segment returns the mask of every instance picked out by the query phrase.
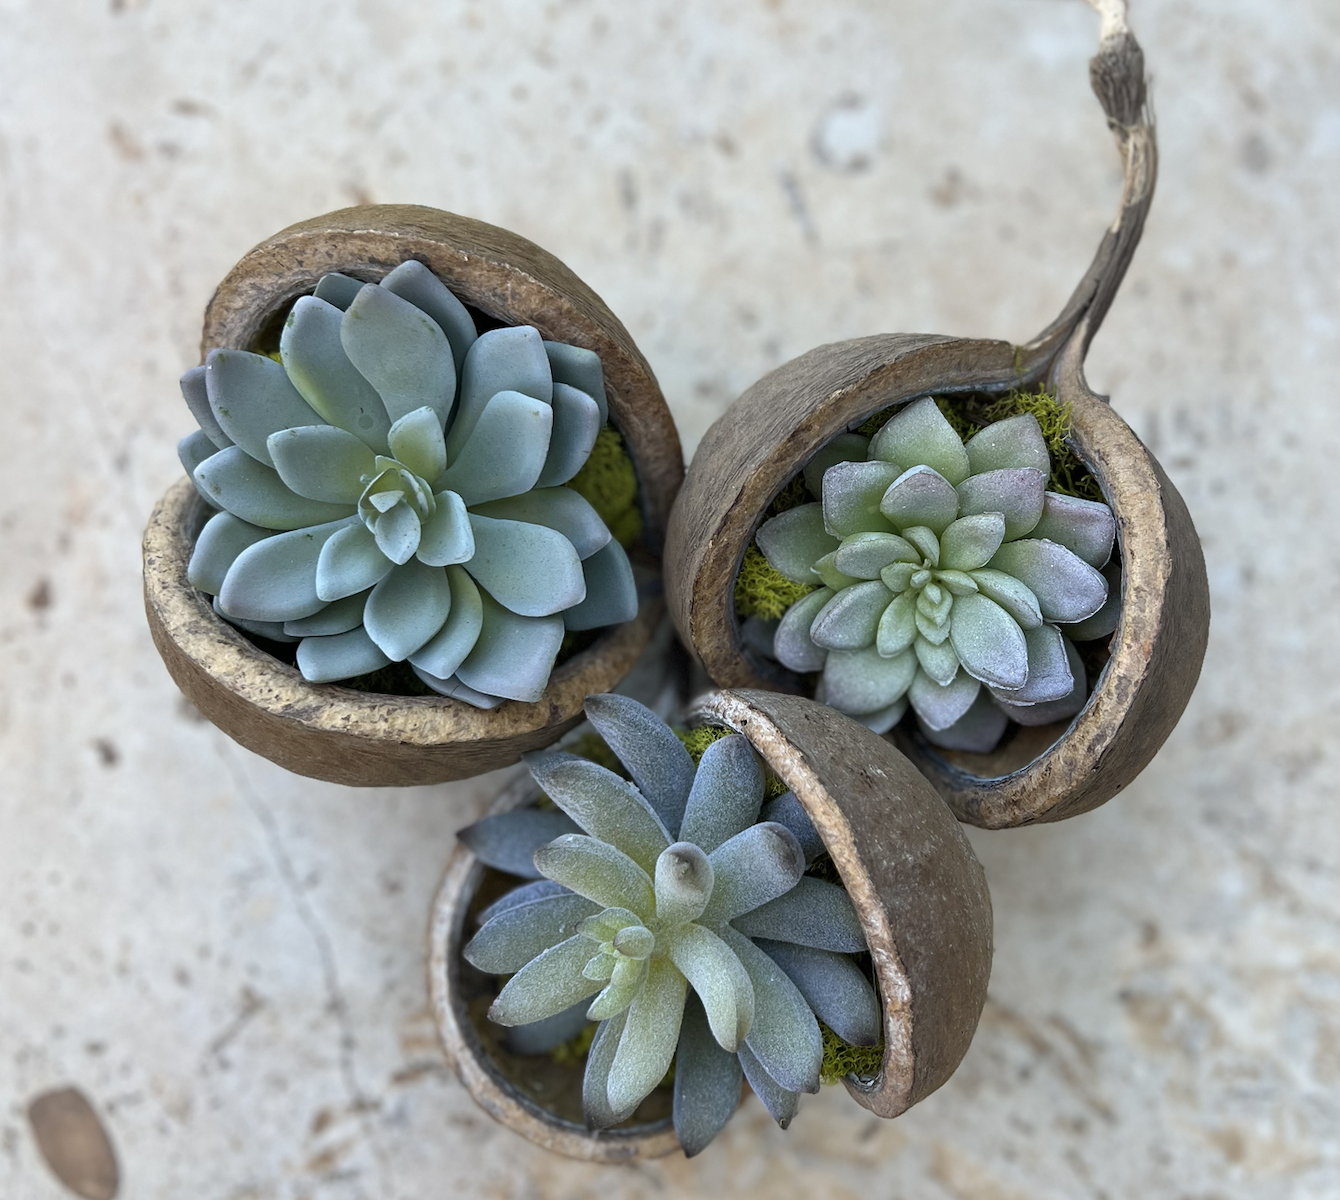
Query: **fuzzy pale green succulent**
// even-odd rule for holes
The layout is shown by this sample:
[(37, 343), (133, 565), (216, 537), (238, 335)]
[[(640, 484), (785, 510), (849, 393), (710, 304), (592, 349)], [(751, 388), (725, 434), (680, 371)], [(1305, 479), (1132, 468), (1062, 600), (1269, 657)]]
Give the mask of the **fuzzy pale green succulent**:
[(469, 311), (424, 265), (411, 259), (373, 285), (332, 273), (295, 304), (283, 327), (278, 358), (218, 348), (182, 377), (182, 392), (200, 427), (178, 450), (201, 495), (219, 511), (200, 532), (187, 575), (227, 621), (272, 640), (297, 642), (297, 665), (308, 681), (325, 682), (355, 677), (406, 659), (427, 686), (481, 707), (540, 698), (566, 632), (616, 624), (637, 614), (637, 594), (628, 557), (592, 506), (567, 484), (585, 464), (607, 417), (601, 362), (592, 351), (544, 340), (533, 326), (507, 327), (478, 334)]
[(482, 860), (498, 869), (539, 878), (508, 893), (481, 913), (482, 926), (463, 952), (467, 960), (486, 973), (511, 976), (488, 1011), (491, 1020), (512, 1027), (513, 1047), (540, 1053), (576, 1035), (588, 1021), (598, 1021), (584, 1074), (583, 1103), (589, 1125), (604, 1129), (627, 1119), (674, 1065), (674, 1124), (685, 1153), (696, 1154), (708, 1144), (738, 1107), (742, 1075), (783, 1128), (796, 1112), (799, 1092), (818, 1090), (823, 1048), (818, 1018), (850, 1045), (874, 1046), (880, 1039), (880, 1006), (871, 984), (850, 955), (866, 951), (865, 934), (844, 889), (804, 873), (823, 845), (796, 798), (789, 792), (764, 804), (765, 777), (747, 740), (735, 734), (708, 745), (697, 767), (677, 737), (653, 712), (625, 696), (601, 695), (587, 698), (587, 716), (633, 777), (631, 783), (595, 763), (556, 751), (527, 758), (534, 779), (560, 810), (525, 810), (489, 817), (460, 834)]
[(1074, 715), (1087, 697), (1084, 668), (1072, 641), (1102, 636), (1114, 629), (1117, 605), (1104, 572), (1113, 548), (1115, 521), (1107, 505), (1045, 490), (1052, 464), (1037, 418), (1027, 413), (988, 425), (964, 442), (929, 396), (901, 408), (871, 438), (842, 434), (817, 454), (803, 473), (806, 486), (820, 500), (783, 511), (760, 526), (755, 541), (771, 567), (791, 581), (814, 588), (789, 607), (772, 633), (770, 650), (783, 665), (800, 672), (823, 672), (816, 697), (884, 733), (912, 707), (926, 736), (942, 745), (983, 751), (996, 743), (1009, 720), (1036, 725)]

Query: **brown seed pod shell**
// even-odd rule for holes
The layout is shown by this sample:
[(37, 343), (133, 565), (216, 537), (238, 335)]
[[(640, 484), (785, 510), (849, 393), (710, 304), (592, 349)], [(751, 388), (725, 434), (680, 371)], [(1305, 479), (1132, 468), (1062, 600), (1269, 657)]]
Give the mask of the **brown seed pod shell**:
[(707, 433), (695, 455), (670, 521), (665, 562), (666, 593), (672, 619), (715, 683), (722, 686), (804, 690), (805, 681), (744, 646), (734, 607), (734, 585), (745, 552), (769, 504), (823, 444), (889, 406), (927, 394), (948, 397), (1045, 385), (1071, 410), (1070, 446), (1097, 481), (1116, 517), (1122, 573), (1122, 608), (1110, 655), (1084, 709), (1068, 726), (1028, 732), (995, 756), (939, 751), (913, 730), (895, 732), (899, 745), (936, 786), (961, 820), (992, 828), (1057, 820), (1090, 810), (1114, 796), (1144, 768), (1176, 725), (1198, 678), (1208, 636), (1209, 598), (1202, 550), (1186, 506), (1152, 454), (1084, 378), (1083, 359), (1138, 243), (1153, 191), (1157, 166), (1156, 142), (1145, 99), (1143, 55), (1121, 20), (1125, 5), (1108, 3), (1101, 49), (1090, 65), (1090, 77), (1123, 157), (1124, 189), (1118, 217), (1105, 234), (1091, 267), (1056, 321), (1028, 345), (927, 335), (881, 335), (820, 347), (782, 366), (748, 389)]
[[(556, 668), (542, 697), (536, 703), (507, 702), (488, 712), (446, 697), (390, 696), (307, 682), (296, 669), (274, 658), (215, 615), (207, 598), (188, 584), (186, 570), (194, 540), (208, 512), (185, 479), (170, 488), (153, 513), (144, 538), (145, 608), (153, 638), (175, 682), (200, 711), (239, 743), (299, 774), (355, 786), (414, 785), (464, 778), (518, 761), (521, 753), (549, 744), (580, 720), (584, 696), (611, 688), (628, 672), (652, 634), (663, 602), (648, 594), (635, 621), (603, 631), (592, 644)], [(601, 357), (611, 422), (621, 433), (637, 473), (644, 532), (634, 559), (656, 568), (670, 508), (682, 478), (682, 454), (675, 426), (652, 371), (623, 326), (597, 295), (560, 261), (519, 235), (464, 217), (421, 206), (385, 205), (345, 209), (291, 226), (249, 251), (221, 282), (206, 311), (201, 348), (257, 349), (273, 339), (293, 300), (311, 292), (322, 275), (335, 270), (372, 282), (411, 257), (425, 263), (461, 300), (502, 325), (534, 324), (544, 337), (592, 349)]]
[[(880, 1117), (895, 1117), (945, 1083), (967, 1051), (985, 1001), (992, 956), (992, 912), (984, 873), (958, 823), (928, 782), (896, 748), (843, 714), (804, 698), (763, 691), (711, 692), (694, 703), (691, 721), (726, 726), (744, 735), (767, 765), (798, 798), (818, 830), (861, 919), (869, 946), (883, 1010), (884, 1058), (876, 1078), (844, 1081), (855, 1101)], [(429, 940), (429, 984), (434, 1015), (447, 1057), (476, 1101), (497, 1120), (541, 1146), (574, 1157), (609, 1162), (662, 1155), (678, 1146), (672, 1129), (664, 1125), (595, 1133), (556, 1118), (517, 1090), (488, 1058), (466, 1008), (460, 980), (467, 914), (484, 870), (465, 845), (456, 846), (432, 910)], [(491, 812), (507, 811), (532, 801), (536, 790), (527, 778), (502, 793)]]

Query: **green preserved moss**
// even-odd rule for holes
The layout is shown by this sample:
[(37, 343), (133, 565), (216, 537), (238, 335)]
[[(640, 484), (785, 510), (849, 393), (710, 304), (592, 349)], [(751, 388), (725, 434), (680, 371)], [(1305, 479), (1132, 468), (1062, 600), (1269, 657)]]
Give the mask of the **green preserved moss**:
[(756, 617), (766, 620), (779, 620), (790, 606), (820, 585), (799, 584), (787, 578), (771, 566), (756, 545), (751, 543), (746, 549), (739, 574), (736, 579), (734, 597), (736, 614), (741, 618)]
[(871, 1046), (854, 1046), (846, 1042), (824, 1024), (819, 1023), (823, 1046), (823, 1057), (820, 1072), (821, 1082), (834, 1085), (850, 1075), (868, 1079), (878, 1075), (883, 1061), (883, 1045)]

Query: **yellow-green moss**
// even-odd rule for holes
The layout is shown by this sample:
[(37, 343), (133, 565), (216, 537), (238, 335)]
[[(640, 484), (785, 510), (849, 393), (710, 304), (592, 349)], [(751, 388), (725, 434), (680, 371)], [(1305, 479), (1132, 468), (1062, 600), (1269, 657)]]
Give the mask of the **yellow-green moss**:
[(819, 1023), (823, 1046), (823, 1056), (820, 1072), (821, 1083), (836, 1084), (849, 1075), (865, 1078), (872, 1078), (878, 1075), (883, 1060), (883, 1044), (867, 1047), (850, 1045), (824, 1024)]
[(1031, 413), (1038, 421), (1051, 458), (1052, 470), (1048, 485), (1050, 491), (1098, 501), (1105, 500), (1097, 482), (1068, 444), (1071, 425), (1071, 406), (1041, 388), (1034, 392), (1015, 390), (989, 404), (982, 411), (983, 425), (1023, 413)]
[(584, 497), (595, 509), (616, 540), (626, 548), (637, 539), (643, 528), (643, 518), (637, 503), (637, 475), (632, 461), (617, 430), (607, 424), (599, 433), (592, 451), (583, 467), (567, 485)]
[(752, 542), (747, 548), (735, 584), (734, 600), (736, 613), (740, 618), (757, 617), (766, 620), (779, 620), (790, 606), (820, 585), (798, 584), (774, 569)]
[[(684, 745), (695, 765), (699, 763), (703, 754), (712, 743), (732, 735), (735, 731), (724, 726), (702, 725), (689, 730), (675, 729), (676, 735)], [(771, 799), (783, 794), (788, 790), (785, 784), (770, 771), (765, 768), (765, 798)]]

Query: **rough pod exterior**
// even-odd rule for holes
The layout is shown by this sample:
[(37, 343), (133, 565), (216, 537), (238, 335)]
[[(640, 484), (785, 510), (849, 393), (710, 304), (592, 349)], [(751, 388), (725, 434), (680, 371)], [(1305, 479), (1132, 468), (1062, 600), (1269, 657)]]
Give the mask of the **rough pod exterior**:
[[(209, 514), (188, 478), (171, 487), (150, 518), (143, 545), (146, 611), (155, 643), (177, 685), (206, 716), (241, 744), (300, 774), (352, 785), (412, 785), (468, 777), (516, 761), (522, 753), (549, 744), (579, 720), (585, 695), (610, 689), (628, 672), (652, 635), (661, 606), (655, 583), (646, 590), (636, 619), (603, 631), (591, 645), (555, 668), (541, 697), (533, 703), (509, 702), (487, 711), (447, 697), (390, 696), (307, 682), (298, 670), (272, 657), (216, 615), (205, 596), (190, 585), (186, 573), (195, 537)], [(205, 313), (201, 353), (213, 348), (269, 351), (290, 306), (332, 271), (373, 283), (410, 258), (419, 260), (491, 325), (533, 325), (544, 338), (593, 350), (601, 357), (610, 422), (619, 430), (636, 470), (643, 523), (642, 547), (634, 554), (654, 576), (669, 510), (683, 473), (678, 438), (655, 377), (625, 329), (594, 292), (554, 257), (519, 236), (474, 220), (418, 206), (367, 206), (346, 209), (287, 228), (248, 252), (220, 284)]]
[(803, 690), (805, 681), (745, 647), (733, 604), (734, 582), (746, 549), (771, 501), (823, 446), (877, 412), (924, 395), (991, 394), (1044, 385), (1071, 408), (1071, 445), (1097, 481), (1116, 518), (1121, 568), (1121, 612), (1107, 663), (1084, 709), (1067, 726), (1037, 731), (996, 756), (955, 754), (937, 749), (915, 731), (897, 730), (897, 742), (927, 776), (961, 820), (987, 827), (1008, 827), (1069, 817), (1101, 805), (1123, 788), (1146, 766), (1178, 721), (1197, 680), (1208, 636), (1209, 600), (1203, 553), (1186, 506), (1160, 466), (1122, 419), (1086, 384), (1082, 362), (1139, 240), (1154, 187), (1158, 154), (1146, 104), (1143, 53), (1125, 25), (1124, 2), (1106, 0), (1100, 49), (1090, 65), (1090, 77), (1123, 157), (1124, 187), (1120, 209), (1085, 276), (1057, 320), (1028, 344), (908, 334), (879, 335), (820, 347), (784, 365), (751, 387), (708, 432), (695, 456), (671, 519), (666, 552), (666, 589), (672, 619), (719, 686)]
[[(756, 691), (710, 692), (695, 704), (692, 721), (723, 725), (743, 735), (802, 805), (821, 837), (860, 918), (871, 953), (881, 1003), (884, 1056), (878, 1076), (844, 1081), (854, 1100), (880, 1117), (895, 1117), (942, 1085), (955, 1070), (971, 1042), (985, 999), (992, 954), (991, 906), (983, 871), (951, 813), (922, 776), (893, 746), (840, 712), (799, 697)], [(560, 1119), (516, 1088), (487, 1055), (465, 998), (461, 950), (468, 936), (467, 917), (485, 871), (463, 843), (452, 854), (431, 915), (428, 980), (439, 1033), (449, 1060), (478, 1103), (496, 1119), (540, 1146), (577, 1158), (610, 1163), (659, 1156), (678, 1146), (669, 1122), (597, 1131)], [(491, 811), (500, 813), (530, 802), (536, 791), (528, 778), (502, 794)]]

